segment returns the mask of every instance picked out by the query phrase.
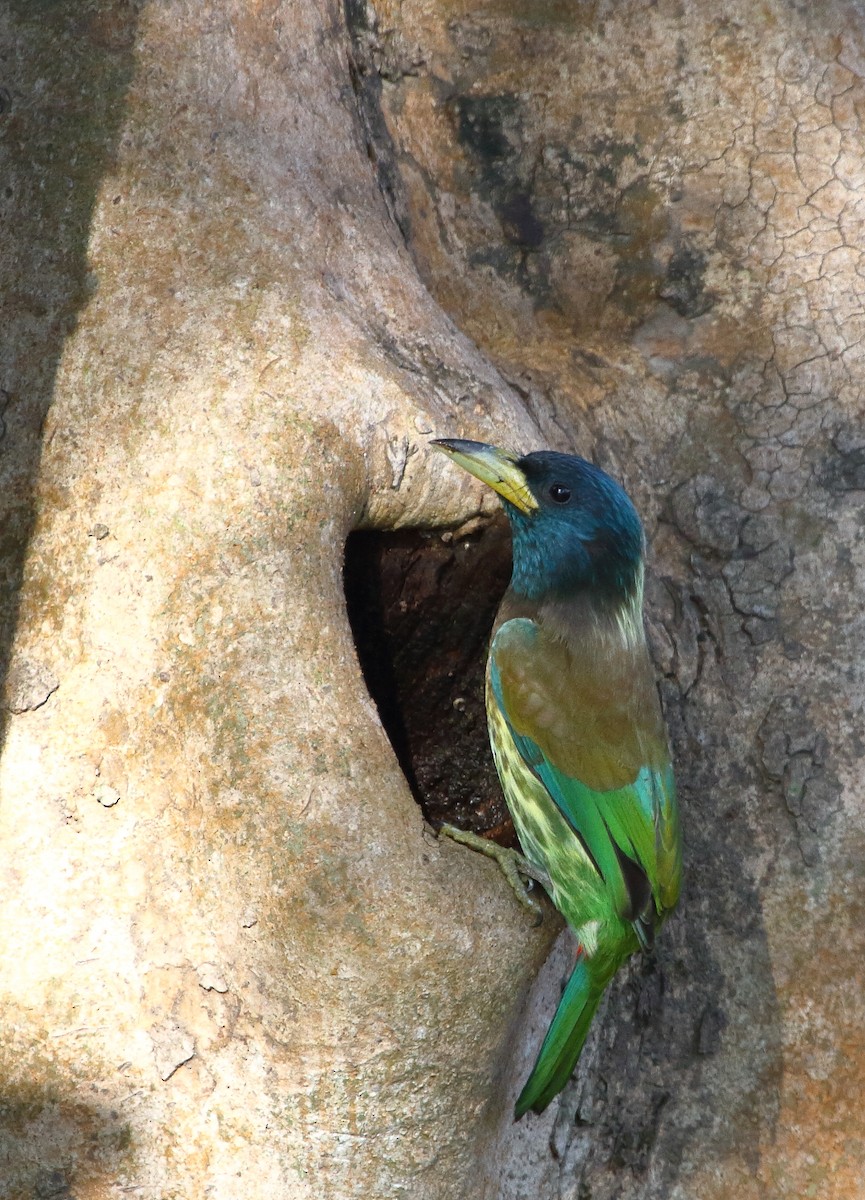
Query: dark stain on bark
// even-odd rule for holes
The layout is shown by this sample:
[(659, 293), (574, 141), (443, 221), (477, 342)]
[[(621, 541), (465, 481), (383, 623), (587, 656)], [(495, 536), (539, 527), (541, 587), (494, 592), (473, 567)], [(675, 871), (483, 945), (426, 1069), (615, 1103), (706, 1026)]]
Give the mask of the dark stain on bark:
[(713, 306), (714, 298), (705, 290), (704, 279), (707, 263), (706, 256), (693, 248), (686, 246), (681, 246), (674, 252), (669, 261), (664, 279), (658, 293), (679, 315), (689, 318), (696, 318), (706, 313)]
[(387, 74), (382, 68), (382, 46), (374, 13), (364, 0), (344, 0), (344, 15), (350, 42), (348, 57), (349, 77), (359, 124), (359, 134), (375, 174), (377, 184), (392, 219), (407, 243), (410, 237), (410, 218), (404, 198), (396, 156), (381, 103), (382, 78)]
[(817, 479), (821, 486), (831, 494), (836, 496), (855, 491), (865, 491), (865, 436), (860, 432), (847, 428), (839, 431), (832, 439), (829, 452), (818, 466)]
[(512, 95), (460, 96), (456, 102), (458, 140), (471, 152), (478, 164), (485, 197), (489, 200), (501, 222), (506, 243), (535, 250), (544, 241), (544, 226), (534, 209), (534, 201), (529, 182), (522, 178), (524, 166), (519, 99)]
[(50, 1083), (42, 1084), (17, 1082), (8, 1084), (0, 1096), (0, 1124), (3, 1130), (3, 1147), (0, 1192), (5, 1200), (69, 1200), (101, 1190), (107, 1181), (131, 1170), (135, 1162), (135, 1148), (130, 1128), (117, 1112), (89, 1104), (79, 1097), (65, 1094)]

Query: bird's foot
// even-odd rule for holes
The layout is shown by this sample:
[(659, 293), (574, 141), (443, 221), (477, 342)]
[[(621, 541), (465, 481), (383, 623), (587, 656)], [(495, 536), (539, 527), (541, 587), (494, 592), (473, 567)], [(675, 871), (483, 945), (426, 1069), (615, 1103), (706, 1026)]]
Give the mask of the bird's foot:
[(477, 851), (496, 861), (512, 889), (519, 903), (533, 915), (535, 926), (543, 922), (543, 908), (530, 894), (529, 890), (534, 882), (540, 883), (548, 892), (552, 889), (549, 875), (516, 850), (502, 846), (467, 830), (445, 823), (439, 828), (439, 836), (446, 836), (462, 845)]

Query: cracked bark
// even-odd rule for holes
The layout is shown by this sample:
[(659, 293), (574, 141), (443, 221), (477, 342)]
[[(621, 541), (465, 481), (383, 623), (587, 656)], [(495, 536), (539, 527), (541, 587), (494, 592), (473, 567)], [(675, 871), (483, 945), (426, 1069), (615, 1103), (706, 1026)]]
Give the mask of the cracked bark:
[[(861, 302), (865, 51), (855, 5), (655, 5), (485, 4), (423, 2), (346, 5), (352, 39), (335, 2), (118, 2), (69, 6), (7, 5), (0, 17), (4, 201), (17, 224), (1, 250), (7, 307), (0, 386), (4, 523), (2, 834), (5, 848), (0, 1178), (4, 1195), (107, 1195), (129, 1187), (151, 1196), (490, 1198), (859, 1197), (865, 1189), (858, 1097), (864, 1086), (861, 766), (865, 311)], [(491, 503), (424, 454), (431, 432), (579, 449), (625, 480), (644, 514), (653, 547), (647, 614), (683, 792), (688, 870), (681, 912), (665, 929), (656, 963), (635, 963), (616, 981), (562, 1102), (514, 1128), (508, 1110), (559, 993), (569, 949), (560, 942), (524, 1001), (553, 929), (532, 932), (491, 867), (430, 841), (360, 677), (341, 588), (342, 545), (350, 530), (463, 526), (458, 552), (483, 561)], [(485, 822), (468, 775), (458, 801)]]
[[(355, 43), (413, 47), (410, 73), (393, 61), (380, 97), (394, 174), (402, 176), (404, 228), (430, 290), (524, 395), (551, 445), (576, 446), (625, 479), (648, 520), (655, 571), (648, 588), (649, 628), (677, 754), (685, 817), (688, 875), (681, 914), (664, 933), (655, 971), (635, 965), (618, 983), (558, 1113), (501, 1140), (502, 1197), (859, 1196), (865, 1186), (854, 1097), (863, 1084), (861, 939), (855, 883), (863, 865), (860, 739), (863, 681), (857, 648), (863, 622), (855, 599), (862, 587), (862, 260), (863, 44), (856, 6), (836, 2), (812, 15), (780, 2), (766, 8), (621, 4), (605, 9), (531, 5), (519, 9), (380, 1)], [(561, 982), (554, 969), (547, 981), (549, 1013)]]

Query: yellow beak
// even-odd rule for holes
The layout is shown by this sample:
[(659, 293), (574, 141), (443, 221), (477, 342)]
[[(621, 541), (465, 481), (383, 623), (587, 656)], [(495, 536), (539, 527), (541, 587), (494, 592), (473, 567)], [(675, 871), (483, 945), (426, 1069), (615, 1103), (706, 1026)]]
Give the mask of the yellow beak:
[(432, 444), (446, 453), (451, 460), (494, 489), (498, 494), (525, 514), (530, 514), (540, 506), (530, 491), (525, 475), (518, 465), (516, 456), (509, 452), (484, 443), (460, 439), (434, 439)]

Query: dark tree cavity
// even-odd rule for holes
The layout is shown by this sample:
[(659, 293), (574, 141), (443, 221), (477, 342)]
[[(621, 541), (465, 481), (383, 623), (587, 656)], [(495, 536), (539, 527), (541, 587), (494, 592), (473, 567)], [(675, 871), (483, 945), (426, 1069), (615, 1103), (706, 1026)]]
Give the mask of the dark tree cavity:
[(446, 820), (510, 845), (514, 832), (493, 766), (487, 734), (483, 692), (487, 642), (494, 616), (510, 575), (510, 537), (503, 517), (469, 531), (440, 534), (412, 530), (399, 532), (355, 531), (347, 540), (344, 576), (348, 611), (362, 672), (405, 776), (428, 821), (436, 827)]

